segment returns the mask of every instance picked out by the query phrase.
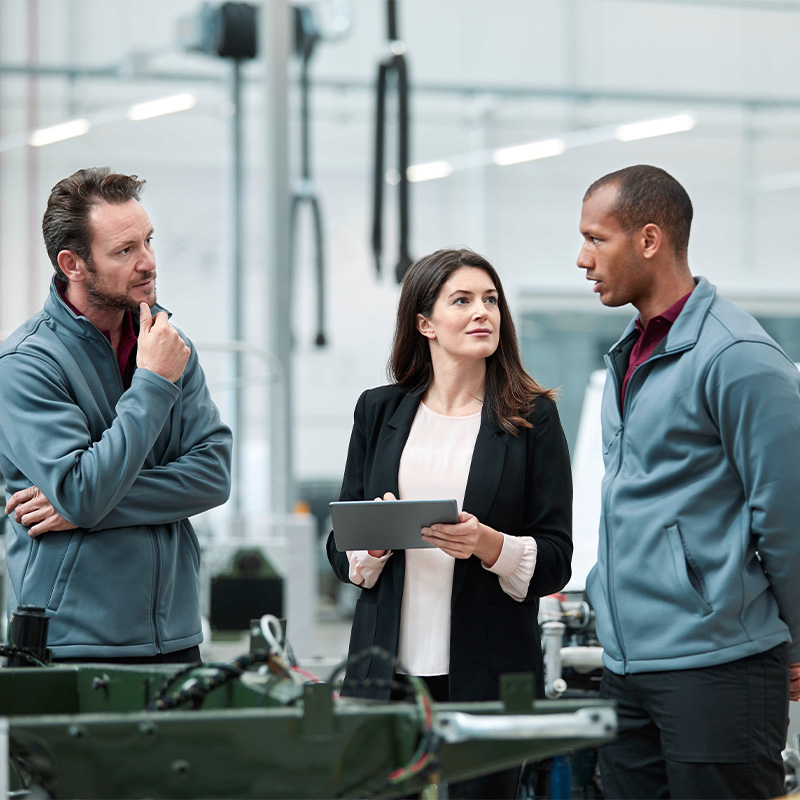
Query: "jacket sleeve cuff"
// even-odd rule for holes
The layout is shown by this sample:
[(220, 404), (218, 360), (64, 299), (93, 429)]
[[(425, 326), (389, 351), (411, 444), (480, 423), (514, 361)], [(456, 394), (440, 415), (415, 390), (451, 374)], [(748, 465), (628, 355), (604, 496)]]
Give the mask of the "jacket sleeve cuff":
[(173, 401), (177, 399), (180, 394), (180, 390), (178, 386), (165, 378), (148, 369), (136, 367), (133, 377), (132, 382), (143, 380), (155, 386), (168, 395)]

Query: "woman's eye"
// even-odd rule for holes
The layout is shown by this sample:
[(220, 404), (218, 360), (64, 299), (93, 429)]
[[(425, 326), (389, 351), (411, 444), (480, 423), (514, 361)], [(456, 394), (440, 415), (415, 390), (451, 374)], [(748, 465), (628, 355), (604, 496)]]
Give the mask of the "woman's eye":
[(495, 296), (490, 296), (485, 299), (487, 303), (496, 305), (499, 299)]

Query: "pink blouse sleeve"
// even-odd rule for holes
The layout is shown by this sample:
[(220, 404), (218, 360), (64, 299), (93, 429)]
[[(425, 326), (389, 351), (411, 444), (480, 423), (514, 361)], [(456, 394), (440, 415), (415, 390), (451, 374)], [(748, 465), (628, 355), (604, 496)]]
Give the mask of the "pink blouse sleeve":
[(357, 586), (369, 589), (373, 587), (378, 579), (388, 558), (393, 554), (389, 551), (380, 557), (371, 556), (367, 550), (359, 550), (355, 551), (346, 551), (349, 562), (349, 580)]
[[(498, 575), (501, 588), (507, 595), (520, 602), (526, 598), (529, 585), (535, 569), (537, 557), (537, 545), (534, 537), (524, 536), (517, 537), (503, 534), (503, 544), (500, 556), (492, 567), (487, 567), (484, 563), (484, 568)], [(351, 560), (351, 576), (353, 569)]]

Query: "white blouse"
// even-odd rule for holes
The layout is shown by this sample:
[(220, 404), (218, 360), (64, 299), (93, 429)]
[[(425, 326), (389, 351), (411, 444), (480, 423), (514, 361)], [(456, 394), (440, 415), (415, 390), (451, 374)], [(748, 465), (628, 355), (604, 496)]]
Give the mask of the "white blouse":
[[(406, 563), (398, 650), (399, 670), (415, 675), (442, 675), (449, 673), (450, 606), (455, 559), (437, 548), (405, 550)], [(398, 476), (399, 499), (430, 499), (455, 498), (461, 511), (474, 448), (480, 426), (481, 413), (458, 417), (445, 416), (432, 411), (424, 403), (420, 403), (401, 457)], [(537, 550), (533, 537), (517, 537), (503, 534), (503, 547), (497, 562), (491, 567), (483, 566), (498, 575), (501, 588), (517, 602), (525, 599), (529, 583), (535, 569)], [(349, 577), (354, 584), (368, 588), (374, 586), (391, 552), (379, 558), (373, 557), (365, 550), (347, 552), (350, 563)]]

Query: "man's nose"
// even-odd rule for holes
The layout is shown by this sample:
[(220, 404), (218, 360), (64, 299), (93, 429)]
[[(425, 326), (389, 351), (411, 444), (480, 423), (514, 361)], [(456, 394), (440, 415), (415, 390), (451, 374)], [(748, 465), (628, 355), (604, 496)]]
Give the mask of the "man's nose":
[(141, 257), (138, 261), (137, 268), (139, 271), (146, 272), (151, 271), (155, 269), (155, 261), (154, 254), (148, 250), (144, 250)]
[(585, 269), (591, 268), (593, 263), (587, 252), (587, 250), (585, 243), (581, 248), (576, 262), (578, 267)]

